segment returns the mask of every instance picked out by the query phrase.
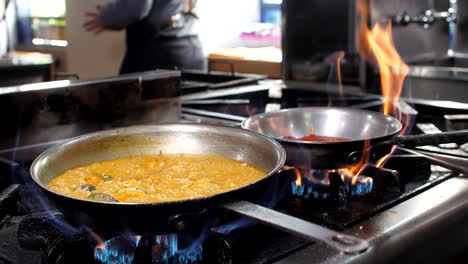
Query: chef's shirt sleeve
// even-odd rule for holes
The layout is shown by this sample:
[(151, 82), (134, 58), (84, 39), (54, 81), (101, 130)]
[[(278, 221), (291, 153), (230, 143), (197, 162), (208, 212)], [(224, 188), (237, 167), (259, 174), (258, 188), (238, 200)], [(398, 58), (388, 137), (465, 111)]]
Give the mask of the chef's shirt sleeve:
[(131, 24), (138, 21), (143, 19), (148, 16), (152, 8), (153, 0), (114, 0), (101, 8), (99, 20), (101, 25), (106, 28), (113, 29), (122, 29)]

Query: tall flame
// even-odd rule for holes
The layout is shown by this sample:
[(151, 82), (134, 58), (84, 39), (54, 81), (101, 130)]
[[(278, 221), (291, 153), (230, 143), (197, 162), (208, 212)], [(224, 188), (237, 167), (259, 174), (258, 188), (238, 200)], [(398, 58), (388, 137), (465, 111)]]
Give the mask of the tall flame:
[(341, 51), (338, 55), (336, 59), (336, 67), (338, 82), (338, 86), (340, 98), (342, 98), (344, 94), (342, 81), (341, 68), (341, 62), (345, 56), (345, 52)]
[(364, 142), (363, 150), (361, 154), (361, 156), (358, 163), (351, 167), (344, 170), (348, 170), (350, 175), (352, 175), (355, 177), (359, 176), (364, 169), (365, 169), (368, 164), (370, 152), (369, 153), (370, 145), (370, 140), (368, 139), (367, 138)]
[(387, 115), (396, 115), (396, 109), (402, 91), (404, 80), (409, 72), (409, 68), (402, 60), (394, 46), (392, 36), (392, 26), (390, 20), (386, 27), (377, 22), (371, 31), (366, 24), (370, 15), (369, 5), (363, 0), (357, 0), (360, 17), (360, 21), (358, 29), (358, 46), (360, 55), (365, 59), (369, 61), (374, 57), (379, 67), (381, 79), (381, 84), (382, 94), (385, 100), (383, 108), (383, 113)]

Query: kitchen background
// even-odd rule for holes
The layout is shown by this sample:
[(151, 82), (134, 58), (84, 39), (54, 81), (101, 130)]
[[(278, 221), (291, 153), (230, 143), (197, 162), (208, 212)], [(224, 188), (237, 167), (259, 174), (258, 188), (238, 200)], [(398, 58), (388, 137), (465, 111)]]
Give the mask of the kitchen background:
[[(199, 0), (198, 12), (201, 18), (199, 26), (201, 38), (206, 56), (212, 63), (208, 64), (211, 70), (230, 71), (230, 66), (219, 62), (229, 61), (237, 72), (261, 74), (274, 78), (304, 82), (330, 82), (328, 59), (343, 51), (346, 55), (341, 63), (344, 83), (358, 86), (373, 93), (378, 79), (373, 68), (359, 59), (356, 43), (357, 10), (355, 1), (337, 0), (324, 1), (274, 0)], [(367, 0), (371, 8), (370, 23), (393, 21), (393, 41), (404, 61), (412, 66), (407, 83), (406, 95), (423, 98), (461, 101), (465, 92), (463, 83), (467, 78), (465, 69), (468, 64), (467, 56), (466, 21), (467, 0), (449, 0), (445, 1), (423, 0), (397, 1)], [(93, 0), (82, 2), (67, 0), (0, 0), (0, 55), (10, 50), (23, 51), (39, 51), (53, 56), (56, 67), (52, 77), (91, 79), (111, 76), (117, 73), (124, 50), (123, 32), (109, 32), (96, 36), (83, 30), (82, 25), (85, 20), (84, 12), (95, 9), (97, 4), (104, 4), (107, 0)], [(441, 79), (451, 82), (450, 89), (440, 89)], [(1, 86), (15, 84), (8, 81)], [(32, 77), (24, 82), (38, 80)]]
[[(85, 12), (93, 10), (100, 4), (105, 4), (107, 0), (76, 1), (68, 0), (17, 0), (11, 2), (7, 8), (12, 17), (7, 21), (11, 24), (10, 32), (20, 25), (17, 36), (11, 32), (9, 41), (14, 42), (16, 49), (27, 50), (37, 50), (53, 54), (60, 59), (60, 66), (58, 70), (76, 73), (82, 78), (97, 78), (116, 74), (124, 51), (124, 32), (109, 32), (96, 36), (83, 30), (82, 25), (85, 20)], [(253, 42), (248, 37), (240, 38), (242, 32), (255, 31), (271, 31), (272, 25), (258, 24), (263, 21), (280, 24), (280, 9), (281, 1), (242, 0), (238, 1), (218, 0), (201, 0), (199, 4), (197, 10), (201, 18), (200, 23), (200, 37), (207, 55), (212, 51), (219, 48), (232, 47), (279, 46), (279, 36), (274, 40), (256, 38)], [(3, 45), (1, 51), (6, 52), (6, 39), (5, 28), (0, 41)], [(89, 61), (93, 61), (94, 68), (89, 67)], [(279, 34), (279, 24), (275, 33)], [(15, 24), (15, 13), (18, 18)], [(5, 6), (4, 0), (1, 6)], [(7, 24), (4, 20), (1, 24)]]
[[(239, 127), (249, 116), (289, 108), (302, 115), (304, 107), (344, 106), (351, 111), (380, 111), (387, 100), (380, 95), (380, 73), (373, 60), (363, 61), (358, 54), (356, 30), (358, 18), (356, 0), (294, 0), (272, 1), (248, 0), (200, 0), (201, 34), (207, 58), (214, 62), (230, 61), (235, 71), (257, 74), (158, 70), (116, 77), (100, 78), (116, 74), (123, 50), (122, 33), (107, 33), (97, 36), (81, 31), (85, 11), (92, 10), (105, 0), (68, 1), (62, 0), (0, 0), (0, 34), (1, 38), (0, 83), (0, 91), (0, 111), (4, 113), (0, 133), (0, 245), (0, 263), (113, 263), (114, 258), (125, 259), (135, 255), (135, 264), (152, 257), (154, 248), (159, 262), (159, 249), (170, 249), (169, 258), (204, 258), (204, 263), (294, 264), (326, 263), (467, 263), (468, 241), (468, 182), (467, 175), (468, 140), (454, 144), (443, 144), (421, 147), (414, 151), (399, 147), (382, 169), (371, 161), (359, 175), (340, 174), (340, 167), (332, 171), (291, 169), (259, 194), (265, 195), (260, 204), (274, 204), (275, 211), (350, 235), (369, 241), (370, 249), (357, 255), (344, 254), (327, 246), (301, 237), (276, 230), (280, 224), (285, 231), (299, 226), (316, 234), (324, 233), (287, 220), (268, 219), (274, 229), (262, 224), (247, 226), (234, 215), (223, 211), (214, 213), (214, 220), (220, 224), (203, 232), (208, 238), (185, 237), (185, 232), (198, 224), (199, 215), (173, 215), (150, 231), (151, 235), (119, 251), (119, 241), (133, 241), (135, 237), (122, 240), (98, 229), (92, 231), (104, 238), (100, 241), (86, 233), (68, 234), (68, 219), (54, 207), (43, 206), (44, 201), (31, 186), (28, 170), (32, 161), (44, 150), (82, 134), (131, 125), (173, 122), (211, 124)], [(405, 132), (413, 136), (447, 130), (466, 137), (459, 130), (468, 129), (468, 110), (466, 87), (468, 68), (465, 22), (468, 0), (408, 1), (366, 0), (371, 8), (368, 23), (393, 21), (393, 41), (411, 69), (404, 86), (404, 94), (393, 111), (412, 127)], [(346, 139), (353, 127), (367, 127), (354, 124), (350, 128), (335, 115), (324, 119), (332, 131), (346, 131)], [(303, 127), (300, 136), (311, 132), (300, 118), (299, 125), (272, 121), (278, 128)], [(311, 157), (301, 148), (288, 153), (288, 157)], [(341, 66), (343, 89), (338, 91), (337, 65)], [(12, 82), (30, 83), (56, 79), (61, 81), (12, 86)], [(174, 234), (161, 234), (159, 229), (169, 228)], [(228, 70), (215, 65), (210, 64), (212, 70)], [(78, 77), (99, 80), (70, 81)], [(184, 250), (188, 244), (196, 252)], [(345, 129), (334, 129), (335, 124)]]

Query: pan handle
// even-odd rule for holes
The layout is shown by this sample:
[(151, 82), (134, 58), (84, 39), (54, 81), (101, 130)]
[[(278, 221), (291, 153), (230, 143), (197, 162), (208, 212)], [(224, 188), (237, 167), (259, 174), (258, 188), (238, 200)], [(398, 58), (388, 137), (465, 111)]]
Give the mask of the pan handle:
[(383, 142), (376, 144), (376, 146), (385, 145), (397, 145), (407, 147), (413, 147), (429, 145), (436, 145), (448, 143), (457, 143), (462, 144), (468, 142), (468, 130), (462, 130), (458, 131), (446, 132), (439, 133), (420, 135), (415, 135), (401, 136), (395, 137), (388, 141)]
[(418, 155), (423, 157), (431, 161), (435, 164), (440, 166), (457, 172), (468, 176), (468, 159), (456, 156), (451, 155), (447, 155), (439, 153), (430, 152), (419, 149), (416, 150), (399, 147), (399, 150), (412, 154)]
[(236, 201), (223, 204), (222, 207), (224, 208), (259, 221), (271, 226), (302, 237), (313, 240), (318, 240), (326, 243), (336, 249), (347, 254), (357, 254), (366, 251), (369, 246), (367, 241), (356, 237), (334, 231), (326, 228), (279, 212), (247, 201)]
[[(420, 146), (435, 145), (450, 143), (464, 144), (464, 143), (468, 142), (468, 130), (458, 130), (460, 131), (445, 132), (429, 134), (420, 135), (416, 135), (398, 136), (386, 141), (380, 142), (372, 146), (369, 150), (372, 155), (375, 155), (380, 149), (397, 145), (400, 147), (411, 148)], [(362, 156), (363, 151), (354, 151), (348, 155), (347, 162), (349, 165), (353, 165), (359, 162)]]

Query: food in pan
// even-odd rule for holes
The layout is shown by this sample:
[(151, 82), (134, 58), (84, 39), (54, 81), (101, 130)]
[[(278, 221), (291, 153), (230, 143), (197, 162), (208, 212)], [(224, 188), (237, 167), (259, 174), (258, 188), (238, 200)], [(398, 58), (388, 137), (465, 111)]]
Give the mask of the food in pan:
[(247, 185), (264, 177), (266, 173), (263, 169), (239, 161), (212, 155), (168, 154), (142, 155), (103, 161), (80, 166), (66, 171), (56, 177), (48, 184), (49, 188), (60, 193), (78, 198), (101, 201), (133, 203), (146, 203), (171, 201), (189, 199), (221, 193)]
[(311, 134), (298, 138), (290, 136), (284, 136), (283, 139), (295, 140), (304, 141), (325, 142), (338, 142), (349, 141), (350, 139), (335, 137), (323, 136), (312, 134)]

